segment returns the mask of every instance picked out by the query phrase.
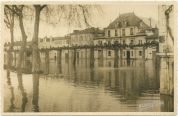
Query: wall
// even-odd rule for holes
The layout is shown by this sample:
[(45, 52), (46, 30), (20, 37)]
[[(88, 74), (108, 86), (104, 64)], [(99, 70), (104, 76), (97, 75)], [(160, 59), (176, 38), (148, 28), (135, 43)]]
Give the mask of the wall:
[(160, 77), (160, 93), (162, 94), (171, 95), (175, 95), (173, 94), (174, 92), (174, 59), (173, 57), (167, 58), (169, 57), (160, 57), (160, 71), (159, 69)]
[[(105, 32), (105, 37), (108, 37), (108, 30), (110, 30), (110, 37), (122, 37), (122, 29), (125, 29), (125, 36), (132, 36), (130, 33), (130, 28), (133, 28), (133, 35), (137, 35), (135, 34), (139, 31), (137, 27), (131, 26), (130, 27), (124, 28), (111, 29), (107, 29), (106, 27)], [(115, 30), (117, 30), (117, 34), (119, 35), (115, 36)]]

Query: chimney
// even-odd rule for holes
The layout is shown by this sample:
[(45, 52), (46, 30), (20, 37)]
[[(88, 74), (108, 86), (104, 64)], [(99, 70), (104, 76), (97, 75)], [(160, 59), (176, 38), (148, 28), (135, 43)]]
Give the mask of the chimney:
[(149, 19), (150, 23), (150, 27), (152, 27), (151, 22), (151, 16)]

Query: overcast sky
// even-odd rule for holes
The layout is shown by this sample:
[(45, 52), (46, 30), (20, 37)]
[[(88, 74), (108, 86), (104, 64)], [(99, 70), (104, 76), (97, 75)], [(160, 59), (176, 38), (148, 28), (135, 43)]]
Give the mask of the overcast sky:
[[(159, 20), (158, 19), (158, 6), (157, 4), (149, 3), (151, 4), (145, 3), (125, 3), (121, 2), (123, 3), (105, 4), (101, 4), (101, 9), (102, 7), (103, 13), (101, 14), (94, 14), (93, 18), (91, 20), (91, 25), (95, 27), (103, 28), (109, 25), (109, 23), (119, 16), (119, 14), (131, 12), (134, 12), (138, 17), (151, 18), (155, 21)], [(59, 36), (63, 36), (73, 31), (73, 29), (81, 29), (77, 27), (70, 27), (63, 23), (56, 23), (55, 26), (47, 23), (43, 21), (41, 21), (40, 24), (39, 33), (39, 37), (52, 36), (54, 37)], [(32, 20), (27, 20), (29, 21), (24, 21), (25, 29), (28, 37), (28, 41), (32, 39), (33, 29), (34, 25), (34, 21)], [(14, 34), (15, 38), (15, 40), (20, 40), (21, 37), (19, 28), (18, 23), (19, 22), (16, 22)], [(6, 27), (5, 32), (5, 38), (7, 41), (10, 40), (10, 34), (8, 29)]]

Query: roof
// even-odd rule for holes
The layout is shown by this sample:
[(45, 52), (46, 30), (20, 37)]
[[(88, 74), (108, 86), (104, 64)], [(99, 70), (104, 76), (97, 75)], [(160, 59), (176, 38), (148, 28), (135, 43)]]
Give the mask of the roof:
[(145, 22), (144, 23), (142, 19), (141, 19), (132, 12), (133, 13), (128, 13), (120, 14), (118, 18), (117, 18), (112, 22), (111, 22), (107, 28), (119, 28), (131, 26), (137, 26), (139, 28), (143, 29), (150, 28)]
[(89, 33), (94, 34), (104, 34), (104, 31), (98, 28), (92, 27), (91, 28), (87, 28), (83, 30), (74, 30), (72, 34), (70, 35), (79, 34), (85, 34)]
[[(24, 43), (21, 41), (16, 41), (12, 44), (14, 44), (14, 46), (20, 46)], [(26, 42), (26, 44), (30, 46), (32, 43), (33, 42), (30, 41)], [(6, 44), (8, 43), (5, 43), (5, 46), (9, 46), (10, 44), (11, 43)]]
[(67, 38), (65, 37), (51, 37), (55, 40), (53, 41), (58, 40), (62, 40)]

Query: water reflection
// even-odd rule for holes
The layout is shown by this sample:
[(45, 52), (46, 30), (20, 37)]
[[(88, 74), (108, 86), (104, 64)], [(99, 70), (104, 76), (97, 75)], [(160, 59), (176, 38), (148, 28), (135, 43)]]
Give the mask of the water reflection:
[(35, 74), (31, 75), (33, 76), (33, 92), (32, 105), (33, 105), (32, 110), (35, 112), (39, 112), (39, 107), (38, 103), (39, 97), (39, 74)]
[(15, 107), (14, 100), (15, 100), (14, 93), (14, 88), (11, 83), (10, 72), (11, 71), (7, 70), (7, 84), (9, 87), (11, 95), (10, 100), (10, 105), (8, 109), (8, 112), (13, 112)]
[(161, 104), (162, 102), (161, 107), (161, 111), (166, 112), (173, 112), (174, 110), (174, 102), (173, 97), (165, 95), (161, 95), (160, 98), (161, 96)]
[[(95, 60), (94, 63), (95, 65), (91, 67), (89, 59), (76, 59), (76, 65), (73, 64), (73, 60), (65, 59), (61, 59), (61, 61), (57, 61), (58, 59), (57, 57), (56, 60), (49, 60), (49, 65), (46, 65), (45, 59), (42, 63), (41, 69), (43, 70), (44, 74), (34, 74), (30, 75), (32, 78), (32, 87), (28, 87), (28, 92), (24, 90), (23, 81), (28, 79), (22, 76), (23, 75), (18, 75), (18, 82), (21, 93), (23, 98), (22, 101), (22, 107), (21, 111), (25, 111), (44, 112), (68, 112), (72, 111), (79, 112), (77, 111), (99, 112), (116, 111), (123, 112), (128, 111), (132, 112), (141, 111), (173, 111), (173, 98), (169, 97), (164, 97), (159, 95), (159, 78), (157, 77), (156, 64), (151, 60), (144, 61), (142, 60), (121, 60), (117, 61), (119, 67), (115, 68), (113, 67), (116, 66), (116, 62), (111, 59), (103, 60), (105, 59)], [(32, 100), (32, 103), (27, 103), (27, 99)], [(29, 94), (28, 99), (27, 97), (27, 93)], [(151, 106), (148, 104), (152, 104)]]
[(24, 112), (25, 110), (26, 105), (28, 101), (27, 96), (27, 92), (26, 94), (25, 90), (23, 86), (23, 82), (22, 73), (17, 73), (18, 81), (18, 86), (21, 92), (22, 98), (21, 112)]

